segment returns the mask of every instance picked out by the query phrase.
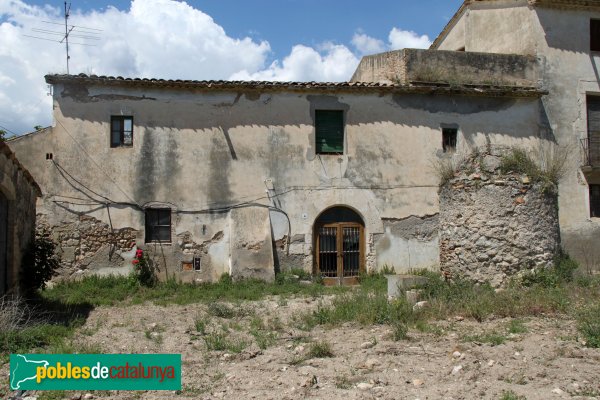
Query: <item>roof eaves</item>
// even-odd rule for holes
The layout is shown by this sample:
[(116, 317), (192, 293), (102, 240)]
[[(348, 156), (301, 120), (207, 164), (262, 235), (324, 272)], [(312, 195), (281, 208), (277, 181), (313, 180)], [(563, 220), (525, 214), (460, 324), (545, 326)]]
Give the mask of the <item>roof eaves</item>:
[(458, 95), (475, 96), (488, 96), (539, 97), (546, 93), (534, 87), (512, 86), (466, 85), (451, 85), (443, 83), (417, 82), (405, 85), (390, 83), (368, 82), (269, 82), (262, 81), (258, 82), (248, 81), (200, 81), (128, 78), (104, 76), (89, 76), (81, 74), (79, 75), (46, 75), (46, 82), (50, 84), (66, 83), (81, 84), (93, 84), (123, 86), (173, 88), (185, 88), (203, 90), (273, 90), (306, 91), (318, 90), (322, 91), (353, 92), (360, 91), (398, 93), (431, 93), (444, 94), (449, 93)]

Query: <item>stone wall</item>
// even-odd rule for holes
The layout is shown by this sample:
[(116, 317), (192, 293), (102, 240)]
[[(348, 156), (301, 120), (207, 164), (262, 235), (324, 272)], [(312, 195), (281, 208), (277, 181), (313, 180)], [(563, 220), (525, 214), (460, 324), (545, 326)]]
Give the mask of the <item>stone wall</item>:
[(513, 173), (501, 174), (499, 170), (501, 152), (492, 151), (473, 156), (466, 160), (455, 177), (445, 184), (440, 190), (440, 263), (442, 272), (450, 279), (467, 279), (477, 282), (489, 282), (496, 287), (505, 284), (511, 277), (532, 269), (551, 266), (560, 245), (557, 198), (555, 189), (541, 183), (533, 182), (529, 176)]
[(7, 144), (0, 141), (0, 296), (8, 292), (18, 292), (18, 283), (22, 259), (34, 239), (34, 233), (36, 217), (36, 198), (42, 195), (41, 190), (27, 169), (23, 167)]
[(57, 275), (61, 278), (74, 277), (92, 270), (105, 269), (107, 273), (119, 273), (121, 269), (126, 273), (130, 271), (130, 263), (136, 248), (136, 237), (139, 232), (131, 228), (111, 229), (110, 225), (88, 216), (83, 215), (76, 221), (51, 227), (47, 221), (46, 215), (39, 214), (36, 229), (36, 236), (50, 237), (57, 245), (57, 252), (61, 259), (61, 263)]

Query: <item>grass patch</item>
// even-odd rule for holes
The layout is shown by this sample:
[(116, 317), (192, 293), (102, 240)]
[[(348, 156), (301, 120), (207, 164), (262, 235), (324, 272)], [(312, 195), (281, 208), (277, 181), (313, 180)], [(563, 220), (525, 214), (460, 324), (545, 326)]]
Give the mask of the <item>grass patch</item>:
[(486, 333), (478, 335), (468, 335), (463, 337), (463, 341), (468, 342), (472, 342), (489, 344), (493, 346), (497, 346), (505, 343), (508, 338), (504, 335), (491, 332), (493, 333)]
[(507, 329), (508, 333), (513, 334), (520, 334), (527, 333), (527, 329), (522, 320), (518, 319), (514, 319), (509, 322)]
[(527, 400), (525, 396), (520, 396), (513, 391), (511, 390), (507, 390), (509, 391), (503, 391), (501, 396), (500, 399), (501, 400)]
[(578, 318), (578, 329), (585, 339), (587, 347), (600, 348), (600, 303), (595, 305), (591, 305), (582, 309), (579, 313)]
[(248, 343), (240, 339), (231, 339), (224, 333), (211, 333), (204, 336), (204, 340), (208, 351), (226, 351), (237, 354), (241, 353), (248, 345)]
[(335, 357), (331, 346), (328, 342), (323, 341), (319, 341), (311, 344), (308, 350), (307, 356), (310, 358), (328, 358)]
[(345, 292), (348, 288), (336, 287), (326, 287), (317, 283), (307, 284), (300, 284), (297, 279), (291, 280), (284, 279), (271, 283), (255, 280), (246, 280), (238, 282), (234, 282), (227, 276), (216, 283), (183, 283), (172, 280), (158, 283), (152, 287), (142, 287), (129, 277), (105, 276), (101, 277), (93, 276), (86, 277), (76, 282), (66, 282), (58, 283), (53, 287), (40, 292), (41, 296), (46, 300), (57, 301), (67, 304), (73, 304), (86, 302), (94, 306), (105, 305), (119, 305), (138, 304), (150, 301), (158, 305), (177, 304), (182, 305), (198, 303), (253, 301), (261, 300), (269, 296), (298, 296), (317, 297), (327, 294)]

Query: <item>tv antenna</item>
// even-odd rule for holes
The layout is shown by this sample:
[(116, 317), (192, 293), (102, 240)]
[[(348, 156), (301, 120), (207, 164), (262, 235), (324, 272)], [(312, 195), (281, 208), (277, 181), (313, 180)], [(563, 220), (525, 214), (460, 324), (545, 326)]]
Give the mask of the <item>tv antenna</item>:
[[(69, 66), (70, 56), (69, 51), (69, 45), (78, 45), (95, 47), (96, 45), (87, 43), (69, 42), (70, 37), (86, 40), (100, 40), (99, 36), (102, 31), (101, 29), (89, 28), (76, 25), (70, 25), (69, 21), (71, 4), (66, 1), (64, 3), (64, 33), (48, 29), (32, 28), (31, 30), (39, 34), (48, 35), (48, 37), (41, 37), (30, 35), (23, 35), (23, 36), (65, 44), (66, 54), (67, 75), (70, 73)], [(62, 23), (47, 21), (41, 21), (42, 23), (54, 25), (63, 25)]]

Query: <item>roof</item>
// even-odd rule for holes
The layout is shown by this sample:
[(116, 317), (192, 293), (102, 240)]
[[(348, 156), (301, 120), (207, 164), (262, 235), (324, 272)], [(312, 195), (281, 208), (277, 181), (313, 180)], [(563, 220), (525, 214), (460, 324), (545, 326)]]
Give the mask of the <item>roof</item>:
[(12, 160), (13, 164), (22, 172), (24, 177), (30, 184), (36, 192), (37, 196), (40, 197), (42, 196), (42, 192), (39, 186), (36, 182), (33, 177), (27, 169), (19, 162), (14, 153), (10, 148), (9, 145), (2, 141), (0, 141), (0, 153), (4, 154), (8, 158), (6, 159)]
[(535, 87), (525, 87), (490, 85), (456, 85), (422, 82), (410, 84), (402, 84), (379, 82), (291, 82), (257, 81), (196, 80), (172, 80), (145, 78), (130, 78), (81, 74), (77, 75), (67, 75), (51, 74), (45, 76), (46, 82), (50, 84), (81, 84), (132, 87), (182, 89), (208, 91), (221, 91), (242, 90), (267, 92), (282, 91), (305, 92), (373, 92), (404, 93), (449, 94), (455, 94), (471, 96), (487, 96), (498, 97), (502, 96), (515, 97), (539, 97), (546, 93)]
[[(528, 6), (536, 6), (574, 9), (600, 9), (600, 0), (527, 0)], [(441, 41), (446, 37), (449, 32), (455, 25), (470, 5), (479, 2), (483, 2), (506, 1), (504, 0), (464, 0), (463, 3), (438, 36), (435, 39), (429, 49), (437, 49)]]

